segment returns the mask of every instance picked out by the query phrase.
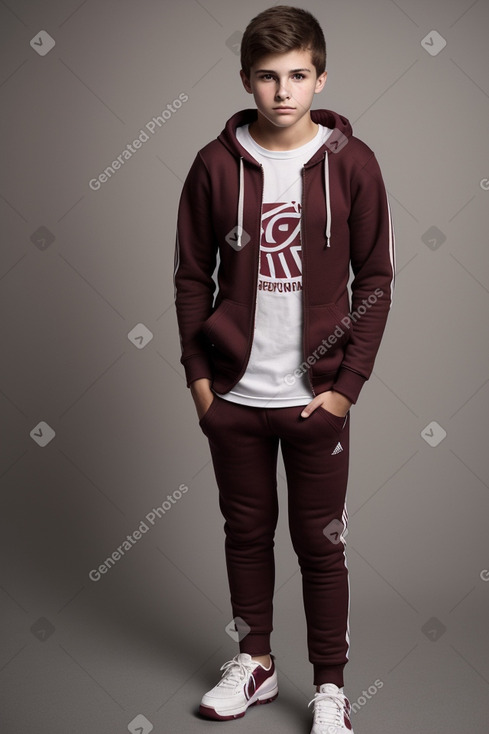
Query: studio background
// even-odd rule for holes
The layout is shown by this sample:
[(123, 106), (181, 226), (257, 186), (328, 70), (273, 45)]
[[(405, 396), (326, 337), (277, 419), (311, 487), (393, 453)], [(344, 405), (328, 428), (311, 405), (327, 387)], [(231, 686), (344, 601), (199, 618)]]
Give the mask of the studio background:
[[(172, 280), (177, 205), (183, 181), (198, 149), (217, 136), (234, 111), (255, 105), (239, 82), (239, 39), (250, 18), (271, 4), (256, 0), (104, 1), (10, 0), (1, 3), (0, 137), (2, 142), (0, 304), (1, 355), (0, 366), (1, 459), (0, 521), (1, 569), (0, 727), (2, 734), (116, 732), (202, 732), (210, 726), (195, 715), (202, 694), (216, 682), (221, 664), (235, 654), (238, 646), (226, 629), (232, 618), (225, 567), (223, 523), (206, 440), (199, 428), (181, 365)], [(324, 27), (328, 51), (326, 88), (313, 105), (341, 112), (377, 156), (389, 194), (396, 235), (397, 275), (393, 306), (373, 374), (353, 409), (347, 550), (351, 590), (351, 650), (344, 688), (354, 707), (355, 733), (486, 734), (489, 713), (488, 600), (489, 590), (488, 341), (489, 289), (488, 242), (489, 3), (485, 0), (333, 0), (326, 2), (302, 1)], [(281, 691), (274, 705), (255, 708), (231, 726), (235, 732), (309, 732), (312, 670), (307, 657), (300, 574), (288, 534), (284, 471), (279, 467), (280, 516), (276, 539), (275, 629), (272, 638)], [(98, 176), (143, 132), (147, 138), (103, 184)], [(129, 536), (132, 545), (105, 574), (91, 575)], [(163, 125), (152, 121), (166, 109)]]

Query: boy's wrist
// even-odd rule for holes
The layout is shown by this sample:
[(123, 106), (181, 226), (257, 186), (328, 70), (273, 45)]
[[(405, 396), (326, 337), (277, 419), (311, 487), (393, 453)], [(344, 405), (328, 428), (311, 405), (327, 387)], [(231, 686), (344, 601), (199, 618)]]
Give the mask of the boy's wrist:
[(198, 378), (191, 383), (189, 387), (193, 397), (197, 396), (206, 395), (212, 392), (211, 387), (211, 380), (208, 378)]
[(216, 397), (215, 396), (211, 388), (211, 381), (207, 378), (200, 378), (191, 383), (190, 387), (192, 396), (197, 412), (199, 420), (203, 417)]
[(187, 387), (190, 388), (191, 384), (202, 378), (206, 378), (212, 383), (213, 372), (207, 356), (202, 353), (197, 353), (184, 359), (182, 363), (184, 367)]
[(342, 393), (334, 389), (330, 390), (333, 401), (334, 399), (334, 405), (338, 412), (344, 413), (344, 416), (349, 411), (353, 403), (349, 398)]
[(340, 417), (346, 416), (352, 404), (351, 400), (341, 393), (333, 389), (331, 389), (321, 394), (322, 399), (321, 404), (330, 412)]
[(307, 418), (314, 411), (321, 406), (329, 412), (338, 417), (345, 417), (351, 407), (352, 401), (348, 398), (340, 393), (330, 389), (315, 396), (308, 405), (306, 405), (301, 413), (301, 417)]

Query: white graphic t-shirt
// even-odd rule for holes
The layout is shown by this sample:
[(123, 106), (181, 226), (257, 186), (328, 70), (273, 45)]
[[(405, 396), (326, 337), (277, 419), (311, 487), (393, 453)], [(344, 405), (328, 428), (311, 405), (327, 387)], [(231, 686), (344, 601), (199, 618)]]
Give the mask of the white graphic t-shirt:
[(302, 345), (302, 268), (300, 226), (301, 222), (302, 168), (333, 131), (320, 124), (316, 136), (306, 144), (298, 148), (284, 151), (271, 151), (257, 144), (248, 132), (248, 124), (236, 129), (237, 141), (263, 166), (264, 184), (259, 271), (253, 344), (245, 373), (231, 391), (220, 396), (233, 402), (259, 407), (283, 407), (308, 404), (313, 396), (306, 371), (299, 378), (293, 375), (303, 362)]

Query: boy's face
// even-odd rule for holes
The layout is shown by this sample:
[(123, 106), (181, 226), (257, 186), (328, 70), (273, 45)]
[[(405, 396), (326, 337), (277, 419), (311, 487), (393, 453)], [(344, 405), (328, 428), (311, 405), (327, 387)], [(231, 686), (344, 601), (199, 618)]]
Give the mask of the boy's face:
[(247, 92), (253, 94), (258, 111), (270, 122), (274, 125), (281, 128), (289, 127), (297, 123), (304, 115), (308, 114), (315, 94), (319, 93), (324, 87), (327, 75), (326, 71), (317, 77), (315, 68), (312, 62), (310, 51), (294, 50), (286, 53), (266, 55), (250, 68), (250, 78), (245, 76), (244, 71), (240, 72), (243, 84)]

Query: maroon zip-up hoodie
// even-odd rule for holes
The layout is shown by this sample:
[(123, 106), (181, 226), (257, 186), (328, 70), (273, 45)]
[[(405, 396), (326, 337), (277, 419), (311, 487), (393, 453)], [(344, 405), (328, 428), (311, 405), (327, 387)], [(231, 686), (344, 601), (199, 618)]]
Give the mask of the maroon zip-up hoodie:
[[(356, 403), (361, 387), (371, 374), (391, 304), (394, 279), (394, 236), (388, 200), (379, 166), (372, 150), (352, 134), (351, 125), (346, 118), (330, 110), (310, 110), (312, 121), (334, 129), (330, 137), (302, 168), (302, 216), (301, 221), (303, 324), (303, 364), (298, 366), (297, 377), (306, 372), (314, 395), (334, 388)], [(177, 316), (187, 385), (199, 378), (209, 378), (215, 391), (222, 394), (233, 388), (246, 370), (253, 340), (261, 231), (263, 172), (261, 165), (238, 143), (235, 133), (236, 127), (256, 120), (257, 110), (249, 109), (233, 114), (220, 135), (198, 152), (185, 181), (179, 204), (174, 279)], [(350, 265), (354, 276), (351, 285), (351, 304), (348, 289)]]

